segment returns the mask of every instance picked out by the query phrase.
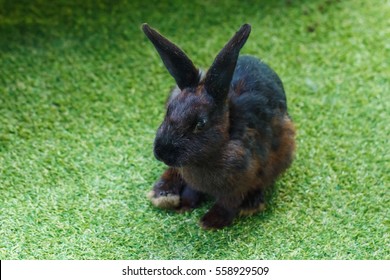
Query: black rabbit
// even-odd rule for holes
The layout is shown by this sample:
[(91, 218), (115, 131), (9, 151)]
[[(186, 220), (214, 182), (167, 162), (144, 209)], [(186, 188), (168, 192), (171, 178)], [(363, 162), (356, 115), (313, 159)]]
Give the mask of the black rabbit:
[(295, 131), (294, 126), (287, 112), (287, 104), (282, 82), (274, 71), (258, 59), (251, 56), (239, 56), (240, 50), (246, 42), (251, 30), (250, 25), (244, 24), (219, 53), (208, 71), (204, 73), (198, 70), (182, 50), (146, 24), (141, 28), (157, 50), (164, 64), (177, 83), (168, 100), (166, 115), (157, 132), (154, 144), (155, 157), (169, 166), (148, 196), (155, 206), (180, 210), (196, 208), (207, 194), (215, 199), (215, 205), (201, 218), (201, 226), (206, 229), (218, 229), (230, 225), (236, 216), (256, 213), (264, 208), (264, 192), (292, 162), (295, 146)]

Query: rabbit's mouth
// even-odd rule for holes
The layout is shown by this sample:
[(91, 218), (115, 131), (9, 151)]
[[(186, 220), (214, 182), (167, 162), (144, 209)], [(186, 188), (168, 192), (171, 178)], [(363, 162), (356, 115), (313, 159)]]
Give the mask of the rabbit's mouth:
[(163, 162), (168, 166), (176, 168), (183, 167), (184, 167), (185, 164), (184, 164), (178, 160), (174, 158), (169, 157), (167, 158), (161, 159), (156, 157), (158, 160)]
[(177, 160), (175, 158), (171, 157), (167, 157), (163, 159), (162, 158), (158, 158), (156, 157), (158, 160), (163, 162), (167, 165), (171, 167), (181, 167), (181, 163), (180, 165)]

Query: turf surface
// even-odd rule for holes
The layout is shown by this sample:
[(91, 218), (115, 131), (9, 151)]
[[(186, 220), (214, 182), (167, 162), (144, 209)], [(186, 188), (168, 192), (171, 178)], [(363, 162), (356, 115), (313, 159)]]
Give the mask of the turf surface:
[[(389, 86), (390, 29), (390, 2), (377, 0), (253, 1), (193, 1), (189, 4), (165, 3), (161, 1), (30, 1), (0, 0), (0, 259), (390, 259), (389, 189), (390, 179), (389, 136), (390, 107)], [(285, 85), (290, 111), (298, 130), (296, 159), (291, 169), (277, 182), (270, 204), (264, 213), (237, 221), (234, 226), (217, 232), (201, 230), (197, 222), (207, 209), (207, 205), (190, 213), (181, 215), (156, 209), (146, 200), (146, 194), (165, 167), (153, 158), (152, 145), (155, 131), (163, 117), (163, 105), (173, 81), (163, 66), (157, 54), (140, 30), (142, 22), (148, 22), (181, 46), (198, 66), (208, 67), (216, 54), (243, 22), (252, 23), (252, 33), (242, 52), (260, 57), (278, 72)]]

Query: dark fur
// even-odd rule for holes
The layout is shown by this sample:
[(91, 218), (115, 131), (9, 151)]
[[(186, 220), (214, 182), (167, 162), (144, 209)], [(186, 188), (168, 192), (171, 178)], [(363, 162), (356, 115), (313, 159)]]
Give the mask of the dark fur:
[[(264, 192), (292, 162), (295, 145), (294, 138), (295, 130), (287, 111), (287, 104), (282, 82), (274, 71), (255, 57), (249, 56), (238, 56), (240, 50), (250, 33), (250, 25), (244, 25), (223, 48), (204, 77), (202, 77), (187, 56), (176, 46), (145, 24), (143, 29), (158, 51), (165, 65), (179, 86), (173, 92), (168, 102), (166, 115), (157, 132), (154, 147), (155, 157), (170, 166), (154, 187), (149, 199), (157, 206), (182, 210), (192, 209), (198, 206), (206, 194), (216, 199), (215, 204), (201, 220), (201, 224), (204, 228), (211, 229), (221, 228), (230, 225), (237, 214), (252, 214), (264, 209)], [(157, 200), (163, 197), (176, 198), (170, 203), (160, 204)]]

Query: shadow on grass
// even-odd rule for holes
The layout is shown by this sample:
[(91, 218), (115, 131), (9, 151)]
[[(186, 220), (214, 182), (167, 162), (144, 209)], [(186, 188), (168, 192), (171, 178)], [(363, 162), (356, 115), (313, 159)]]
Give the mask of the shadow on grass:
[[(291, 0), (269, 1), (247, 1), (239, 3), (235, 1), (225, 1), (216, 5), (207, 2), (197, 1), (190, 4), (183, 4), (181, 0), (168, 2), (162, 1), (110, 1), (106, 0), (92, 1), (22, 1), (6, 0), (0, 2), (0, 17), (2, 21), (0, 25), (0, 50), (11, 50), (11, 46), (20, 45), (35, 47), (44, 45), (48, 42), (59, 40), (64, 37), (85, 40), (104, 37), (108, 34), (112, 34), (109, 39), (121, 38), (127, 40), (134, 40), (134, 34), (139, 38), (143, 37), (140, 31), (140, 25), (144, 22), (161, 22), (157, 26), (167, 31), (172, 29), (172, 34), (181, 30), (186, 31), (194, 27), (198, 30), (205, 30), (206, 34), (208, 29), (223, 28), (230, 26), (236, 26), (235, 21), (243, 22), (249, 19), (258, 19), (260, 15), (274, 14), (274, 18), (278, 19), (284, 9), (299, 7), (304, 15), (318, 12), (325, 13), (329, 7), (337, 4), (341, 0), (307, 0), (295, 1)], [(308, 32), (314, 32), (315, 24), (307, 27)], [(245, 14), (245, 18), (240, 20), (236, 14)], [(186, 24), (177, 24), (185, 20)]]

